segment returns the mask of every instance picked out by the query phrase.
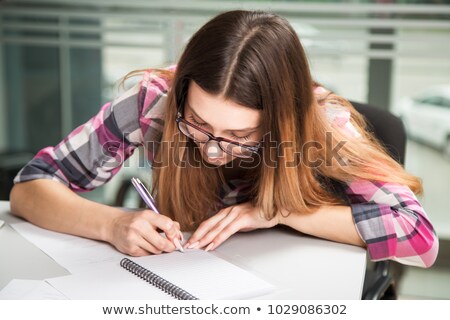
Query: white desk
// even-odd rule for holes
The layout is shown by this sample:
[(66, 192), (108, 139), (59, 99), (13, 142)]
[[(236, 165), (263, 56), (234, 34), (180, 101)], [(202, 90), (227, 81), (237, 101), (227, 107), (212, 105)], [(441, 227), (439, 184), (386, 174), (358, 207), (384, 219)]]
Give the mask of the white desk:
[[(259, 230), (247, 233), (240, 233), (233, 236), (212, 253), (259, 276), (277, 287), (277, 291), (263, 299), (361, 299), (362, 290), (366, 265), (366, 251), (359, 247), (341, 244), (302, 235), (295, 231), (284, 228), (274, 228), (267, 230)], [(9, 224), (23, 220), (13, 217), (9, 211), (9, 202), (0, 201), (0, 219), (5, 220), (6, 224), (0, 229), (0, 290), (13, 278), (39, 280), (68, 274), (68, 272), (38, 248), (18, 234)]]

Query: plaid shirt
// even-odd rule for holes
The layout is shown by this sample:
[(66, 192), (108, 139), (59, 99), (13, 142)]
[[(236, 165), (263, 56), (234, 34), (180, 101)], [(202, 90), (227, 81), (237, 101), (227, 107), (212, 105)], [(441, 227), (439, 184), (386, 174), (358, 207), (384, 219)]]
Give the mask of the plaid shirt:
[[(86, 123), (77, 128), (55, 147), (45, 147), (16, 176), (15, 183), (44, 178), (58, 181), (77, 192), (89, 191), (109, 181), (118, 171), (125, 160), (140, 146), (146, 147), (151, 162), (156, 151), (154, 147), (161, 140), (163, 125), (164, 108), (170, 81), (163, 76), (147, 72), (141, 82), (112, 102), (104, 105), (98, 113)], [(373, 181), (359, 180), (344, 186), (345, 193), (351, 207), (354, 223), (359, 234), (367, 246), (371, 260), (391, 259), (403, 263), (423, 267), (430, 267), (436, 259), (438, 248), (438, 239), (432, 226), (418, 200), (408, 187), (397, 184)], [(350, 121), (350, 112), (341, 106), (331, 103), (321, 102), (332, 125), (345, 131), (350, 136), (357, 138), (359, 134)], [(220, 195), (224, 207), (245, 201), (245, 195), (249, 186), (239, 180), (233, 180), (221, 188)], [(329, 92), (321, 87), (316, 87), (313, 92), (318, 100)]]

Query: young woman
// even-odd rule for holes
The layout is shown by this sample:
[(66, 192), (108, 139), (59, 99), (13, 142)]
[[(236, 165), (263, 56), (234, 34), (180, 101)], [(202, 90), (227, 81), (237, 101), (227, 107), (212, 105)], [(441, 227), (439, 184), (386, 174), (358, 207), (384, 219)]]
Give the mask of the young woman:
[[(438, 249), (438, 240), (431, 224), (415, 195), (423, 191), (419, 179), (409, 174), (388, 155), (365, 128), (363, 119), (348, 102), (313, 82), (304, 51), (295, 32), (286, 20), (274, 14), (259, 12), (233, 11), (218, 15), (201, 28), (189, 41), (176, 67), (147, 71), (139, 84), (111, 103), (106, 104), (90, 121), (76, 129), (57, 146), (45, 148), (17, 175), (11, 195), (11, 209), (13, 213), (45, 228), (109, 242), (122, 252), (135, 256), (173, 251), (180, 229), (194, 231), (184, 247), (213, 250), (236, 232), (271, 227), (282, 224), (307, 234), (335, 241), (366, 247), (372, 260), (391, 259), (407, 264), (428, 267), (434, 263)], [(153, 171), (153, 190), (162, 216), (146, 210), (131, 213), (81, 198), (75, 192), (89, 191), (107, 182), (119, 169), (121, 164), (141, 144), (147, 148)], [(332, 186), (342, 186), (342, 193)], [(167, 237), (159, 235), (161, 229)]]

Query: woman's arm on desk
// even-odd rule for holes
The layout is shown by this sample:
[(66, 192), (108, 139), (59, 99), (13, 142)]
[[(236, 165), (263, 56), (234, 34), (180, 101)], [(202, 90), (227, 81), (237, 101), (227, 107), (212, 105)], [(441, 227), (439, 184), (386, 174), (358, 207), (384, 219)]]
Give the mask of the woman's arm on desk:
[(146, 255), (150, 253), (170, 252), (176, 249), (172, 242), (159, 235), (156, 229), (158, 228), (164, 231), (169, 239), (177, 237), (179, 233), (179, 225), (165, 216), (156, 214), (149, 210), (134, 212), (126, 212), (120, 209), (101, 204), (82, 198), (61, 183), (46, 179), (38, 179), (17, 184), (13, 187), (10, 197), (12, 213), (25, 219), (38, 226), (55, 231), (108, 242), (115, 246), (121, 252), (135, 256)]
[(279, 224), (284, 224), (303, 233), (334, 241), (366, 247), (371, 259), (376, 261), (390, 259), (406, 264), (422, 267), (430, 267), (436, 259), (438, 250), (438, 240), (436, 234), (423, 209), (409, 188), (398, 184), (360, 180), (352, 183), (348, 186), (347, 193), (351, 202), (351, 206), (322, 206), (312, 213), (308, 214), (279, 212), (272, 220), (268, 221), (263, 218), (259, 209), (245, 203), (223, 209), (214, 216), (202, 223), (187, 242), (187, 247), (192, 245), (214, 249), (236, 232), (270, 227)]
[(348, 206), (324, 206), (310, 214), (300, 214), (292, 213), (288, 215), (278, 213), (272, 220), (266, 220), (258, 208), (255, 207), (249, 202), (244, 203), (222, 209), (212, 217), (203, 222), (197, 230), (192, 235), (186, 244), (186, 247), (196, 246), (200, 248), (205, 247), (209, 250), (217, 247), (221, 244), (233, 234), (239, 231), (248, 231), (263, 228), (269, 228), (279, 224), (286, 225), (303, 233), (338, 242), (360, 246), (365, 246), (364, 242), (359, 235), (352, 218), (351, 208)]
[(279, 223), (288, 226), (301, 232), (307, 234), (333, 241), (365, 247), (365, 244), (359, 235), (353, 221), (352, 214), (350, 206), (324, 206), (310, 214), (299, 214), (293, 213), (287, 216), (280, 214), (278, 215)]
[[(84, 124), (72, 131), (65, 139), (55, 146), (42, 149), (19, 173), (15, 179), (15, 185), (11, 194), (11, 208), (13, 213), (24, 218), (37, 225), (52, 230), (109, 242), (122, 252), (135, 256), (174, 250), (173, 243), (155, 232), (157, 228), (162, 229), (170, 240), (178, 236), (179, 224), (166, 217), (147, 210), (136, 212), (126, 212), (120, 209), (93, 202), (80, 197), (76, 193), (93, 190), (110, 180), (119, 170), (122, 164), (142, 143), (143, 135), (151, 130), (156, 137), (158, 131), (153, 130), (152, 123), (145, 126), (145, 130), (141, 127), (143, 117), (154, 108), (161, 107), (163, 94), (159, 81), (157, 85), (148, 84), (148, 88), (136, 85), (111, 103), (106, 103), (94, 117)], [(146, 95), (146, 104), (137, 98), (148, 90), (151, 94)]]
[(109, 232), (113, 218), (121, 214), (119, 209), (90, 201), (79, 196), (60, 183), (58, 182), (46, 179), (38, 179), (16, 184), (13, 188), (10, 196), (11, 208), (12, 213), (25, 219), (41, 227), (52, 230), (104, 241), (110, 241)]

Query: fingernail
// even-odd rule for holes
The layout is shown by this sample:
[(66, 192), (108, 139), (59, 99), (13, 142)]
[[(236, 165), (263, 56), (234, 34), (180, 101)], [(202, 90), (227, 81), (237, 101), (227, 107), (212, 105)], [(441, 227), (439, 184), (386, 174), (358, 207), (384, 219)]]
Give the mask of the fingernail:
[(174, 240), (173, 241), (177, 249), (178, 250), (182, 252), (184, 252), (184, 250), (179, 241), (178, 238), (174, 238)]
[(197, 248), (197, 247), (199, 244), (198, 240), (197, 242), (191, 244), (186, 248), (190, 249), (194, 249)]
[(206, 252), (213, 249), (214, 243), (211, 243), (206, 247), (205, 252)]

